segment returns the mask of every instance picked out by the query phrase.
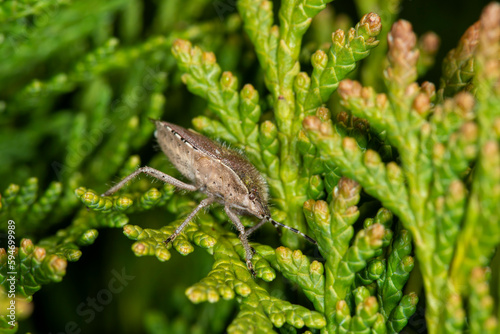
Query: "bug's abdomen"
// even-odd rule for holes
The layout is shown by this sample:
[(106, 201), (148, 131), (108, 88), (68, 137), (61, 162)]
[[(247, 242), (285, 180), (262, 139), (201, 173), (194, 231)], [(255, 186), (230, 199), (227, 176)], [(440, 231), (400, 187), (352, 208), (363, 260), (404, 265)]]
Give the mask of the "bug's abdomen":
[(179, 171), (204, 193), (214, 196), (225, 201), (232, 202), (243, 201), (248, 194), (248, 190), (239, 178), (238, 174), (227, 165), (219, 158), (215, 155), (220, 155), (224, 152), (224, 148), (211, 141), (207, 138), (170, 123), (157, 121), (157, 131), (156, 135), (160, 146), (171, 162)]
[(200, 186), (207, 193), (212, 194), (220, 198), (223, 198), (227, 201), (235, 200), (238, 196), (246, 194), (246, 189), (242, 189), (238, 181), (235, 177), (235, 174), (226, 167), (220, 161), (206, 157), (202, 157), (196, 161), (195, 166), (196, 166), (195, 171), (196, 184)]

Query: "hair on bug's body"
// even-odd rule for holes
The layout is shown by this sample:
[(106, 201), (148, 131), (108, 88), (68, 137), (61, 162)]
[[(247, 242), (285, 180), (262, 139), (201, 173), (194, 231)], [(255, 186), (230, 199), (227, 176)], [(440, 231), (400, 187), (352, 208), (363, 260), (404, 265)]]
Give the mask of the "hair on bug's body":
[[(253, 250), (248, 243), (247, 237), (258, 228), (268, 221), (274, 225), (284, 227), (301, 235), (311, 242), (316, 243), (313, 239), (295, 229), (273, 220), (270, 216), (268, 205), (268, 190), (266, 181), (254, 166), (241, 154), (192, 130), (188, 130), (177, 125), (159, 120), (154, 120), (156, 127), (155, 135), (162, 150), (172, 163), (192, 184), (187, 184), (155, 169), (148, 167), (140, 168), (103, 194), (103, 196), (112, 194), (121, 188), (130, 180), (141, 173), (145, 173), (179, 188), (191, 191), (199, 191), (204, 193), (208, 196), (202, 201), (165, 242), (169, 243), (177, 237), (200, 209), (216, 202), (224, 206), (225, 212), (240, 232), (240, 239), (245, 250), (247, 266), (253, 275), (255, 274), (251, 260), (253, 255)], [(262, 221), (246, 231), (237, 215), (253, 215)]]
[(236, 208), (262, 219), (270, 213), (267, 208), (268, 192), (267, 185), (264, 179), (254, 166), (250, 163), (240, 154), (195, 132), (170, 123), (157, 121), (157, 137), (160, 147), (175, 167), (201, 191), (209, 195), (215, 196), (216, 201), (222, 204), (229, 204), (232, 208)]

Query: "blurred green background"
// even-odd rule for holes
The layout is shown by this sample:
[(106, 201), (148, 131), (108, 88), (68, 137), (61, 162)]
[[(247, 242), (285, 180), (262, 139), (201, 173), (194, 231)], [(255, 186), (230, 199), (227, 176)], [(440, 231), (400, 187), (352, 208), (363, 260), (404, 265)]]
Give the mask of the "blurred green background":
[[(69, 179), (72, 173), (81, 173), (78, 185), (104, 192), (110, 185), (105, 183), (108, 174), (116, 182), (119, 162), (92, 164), (96, 152), (112, 139), (106, 134), (82, 158), (81, 165), (62, 176), (53, 168), (67, 159), (69, 138), (76, 118), (102, 107), (102, 113), (110, 116), (118, 130), (125, 131), (130, 115), (142, 115), (150, 100), (141, 94), (152, 95), (144, 80), (149, 75), (161, 83), (153, 87), (166, 97), (159, 118), (188, 127), (192, 118), (207, 112), (205, 101), (189, 93), (182, 83), (170, 51), (171, 42), (177, 37), (186, 38), (214, 52), (223, 70), (233, 71), (243, 83), (252, 83), (264, 97), (263, 78), (251, 45), (242, 30), (241, 23), (232, 0), (197, 0), (143, 1), (114, 0), (105, 2), (92, 1), (25, 1), (0, 4), (0, 163), (0, 190), (12, 183), (24, 184), (29, 177), (38, 177), (41, 190), (51, 182)], [(68, 263), (67, 274), (61, 283), (47, 285), (34, 295), (34, 308), (31, 318), (20, 322), (20, 332), (51, 333), (167, 333), (222, 333), (236, 313), (237, 301), (192, 305), (184, 295), (185, 289), (205, 276), (211, 267), (213, 258), (199, 248), (186, 258), (174, 252), (170, 261), (163, 263), (152, 257), (136, 258), (130, 250), (132, 242), (124, 237), (121, 229), (99, 230), (99, 237), (93, 245), (82, 249), (83, 255), (77, 263)], [(418, 36), (432, 30), (441, 37), (441, 45), (435, 64), (440, 64), (447, 52), (456, 45), (466, 28), (476, 21), (487, 1), (424, 1), (414, 0), (401, 2), (399, 17), (411, 22)], [(329, 5), (328, 10), (334, 19), (327, 25), (315, 26), (304, 40), (304, 44), (328, 38), (335, 29), (353, 26), (361, 16), (355, 2), (339, 0)], [(77, 203), (64, 212), (52, 213), (40, 225), (39, 232), (16, 236), (38, 239), (52, 234), (70, 223), (81, 204)], [(120, 151), (122, 161), (132, 154), (139, 154), (144, 165), (157, 154), (150, 124), (149, 132)], [(171, 217), (163, 210), (156, 209), (143, 213), (130, 215), (130, 224), (158, 228), (169, 222)], [(302, 294), (284, 279), (278, 278), (275, 282), (267, 283), (276, 294), (284, 294), (294, 303), (308, 305)], [(104, 293), (115, 276), (123, 271), (130, 276), (119, 293)], [(409, 324), (408, 332), (424, 333), (423, 310), (419, 309)], [(255, 235), (260, 241), (274, 246), (278, 245), (275, 231), (266, 228)], [(422, 78), (438, 84), (441, 68), (437, 65)], [(37, 91), (39, 84), (51, 81), (55, 88)], [(62, 74), (71, 79), (57, 86)], [(105, 301), (92, 307), (93, 299)], [(145, 87), (144, 91), (133, 91), (136, 86)], [(172, 170), (165, 159), (165, 170)], [(100, 124), (88, 124), (89, 129)]]

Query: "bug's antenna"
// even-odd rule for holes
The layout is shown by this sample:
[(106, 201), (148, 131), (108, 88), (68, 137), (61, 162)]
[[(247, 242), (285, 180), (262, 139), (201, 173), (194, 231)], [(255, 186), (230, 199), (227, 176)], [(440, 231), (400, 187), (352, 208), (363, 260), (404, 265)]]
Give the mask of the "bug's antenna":
[(317, 245), (317, 242), (312, 238), (296, 229), (281, 223), (276, 221), (269, 217), (266, 217), (269, 222), (276, 226), (277, 225), (285, 228), (299, 235), (300, 235), (307, 240), (315, 245)]

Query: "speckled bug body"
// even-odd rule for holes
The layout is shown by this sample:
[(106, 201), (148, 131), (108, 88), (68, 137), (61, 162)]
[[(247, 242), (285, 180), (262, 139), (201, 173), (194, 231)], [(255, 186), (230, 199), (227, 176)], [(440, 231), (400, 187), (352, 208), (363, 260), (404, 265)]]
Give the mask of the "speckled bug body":
[[(155, 120), (156, 130), (155, 134), (162, 150), (172, 163), (192, 184), (187, 184), (151, 167), (141, 167), (103, 194), (105, 196), (112, 194), (121, 188), (130, 180), (139, 174), (144, 173), (171, 184), (181, 189), (192, 191), (199, 191), (208, 195), (193, 211), (164, 243), (168, 243), (175, 239), (192, 219), (200, 209), (216, 202), (224, 206), (225, 212), (240, 232), (239, 237), (245, 250), (247, 267), (255, 275), (252, 264), (253, 250), (248, 243), (247, 238), (254, 231), (268, 221), (277, 226), (281, 226), (301, 235), (311, 242), (316, 243), (313, 239), (295, 229), (275, 221), (270, 216), (268, 205), (268, 191), (266, 181), (253, 165), (241, 154), (194, 131), (163, 121)], [(243, 214), (255, 216), (260, 219), (259, 223), (246, 231), (238, 216)]]
[(267, 184), (262, 176), (251, 163), (246, 160), (241, 154), (207, 138), (195, 132), (170, 123), (158, 121), (156, 134), (160, 147), (175, 167), (202, 192), (215, 197), (215, 201), (236, 210), (241, 214), (250, 214), (262, 219), (270, 214), (267, 206), (268, 196)]

